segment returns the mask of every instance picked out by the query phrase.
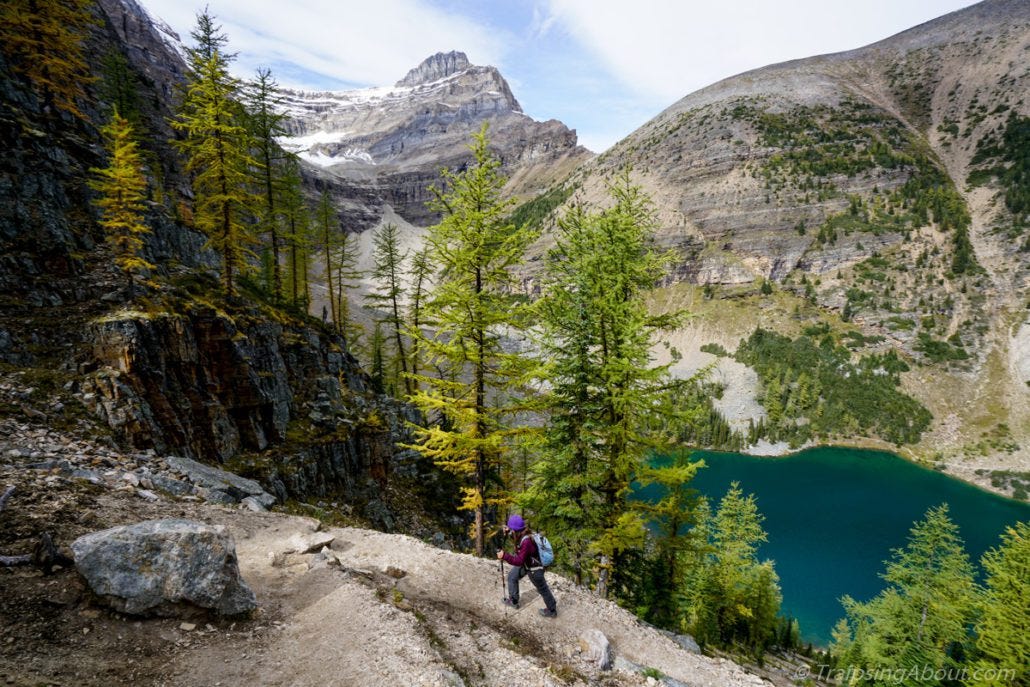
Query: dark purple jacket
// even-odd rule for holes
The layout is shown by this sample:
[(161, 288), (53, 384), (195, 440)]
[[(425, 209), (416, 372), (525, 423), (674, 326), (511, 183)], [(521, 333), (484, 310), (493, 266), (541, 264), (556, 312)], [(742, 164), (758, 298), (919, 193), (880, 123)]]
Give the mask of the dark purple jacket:
[(527, 534), (522, 537), (515, 554), (504, 553), (503, 560), (513, 566), (520, 567), (524, 565), (528, 567), (539, 566), (538, 554), (536, 545), (532, 536)]

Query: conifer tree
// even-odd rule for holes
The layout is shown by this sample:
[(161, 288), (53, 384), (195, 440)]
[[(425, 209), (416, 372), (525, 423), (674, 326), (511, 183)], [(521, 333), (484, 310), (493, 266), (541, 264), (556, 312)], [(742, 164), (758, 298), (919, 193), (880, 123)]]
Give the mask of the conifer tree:
[(351, 319), (349, 294), (356, 289), (363, 273), (357, 269), (358, 259), (357, 237), (341, 230), (329, 255), (329, 263), (327, 269), (332, 275), (332, 287), (336, 292), (330, 292), (330, 298), (334, 305), (336, 330), (343, 337), (345, 345), (352, 350), (356, 349), (362, 334), (360, 326)]
[[(935, 671), (957, 667), (955, 647), (960, 647), (968, 641), (968, 627), (973, 620), (976, 607), (977, 591), (972, 568), (955, 524), (949, 518), (947, 504), (928, 510), (924, 519), (912, 527), (907, 547), (894, 550), (883, 577), (889, 586), (871, 601), (860, 603), (846, 596), (842, 601), (846, 612), (846, 625), (837, 627), (835, 651), (840, 654), (840, 666), (870, 671)], [(939, 680), (929, 679), (918, 684), (940, 684)]]
[(411, 378), (412, 391), (417, 391), (419, 387), (418, 380), (422, 368), (419, 344), (421, 338), (424, 334), (423, 328), (428, 325), (424, 318), (424, 306), (427, 292), (430, 286), (433, 269), (428, 245), (414, 254), (411, 262), (409, 275), (411, 286), (411, 293), (408, 328), (411, 345)]
[(651, 350), (654, 335), (675, 325), (681, 317), (676, 313), (652, 317), (645, 298), (663, 274), (669, 258), (653, 249), (652, 236), (655, 225), (649, 200), (630, 180), (627, 171), (611, 188), (613, 207), (593, 215), (574, 208), (559, 224), (556, 248), (548, 258), (547, 297), (541, 305), (544, 329), (543, 356), (552, 362), (544, 375), (553, 391), (545, 450), (533, 471), (538, 473), (524, 499), (538, 519), (542, 518), (569, 549), (574, 569), (581, 578), (587, 556), (596, 560), (596, 591), (606, 596), (611, 573), (623, 551), (641, 547), (645, 538), (642, 516), (627, 503), (631, 480), (650, 451), (668, 442), (653, 419), (669, 390), (668, 366), (653, 365)]
[(336, 292), (334, 285), (335, 270), (333, 268), (333, 256), (339, 251), (339, 243), (344, 236), (340, 229), (338, 218), (327, 190), (323, 190), (316, 210), (319, 237), (322, 243), (330, 313), (335, 328), (339, 328), (339, 315), (335, 296)]
[(394, 352), (390, 388), (397, 390), (402, 383), (405, 391), (410, 394), (412, 390), (411, 380), (408, 375), (408, 362), (404, 342), (404, 331), (405, 327), (401, 302), (404, 298), (404, 287), (403, 283), (405, 252), (400, 248), (396, 225), (388, 222), (375, 232), (373, 239), (373, 265), (372, 275), (376, 283), (366, 296), (365, 301), (375, 314), (376, 321), (382, 323), (388, 330), (387, 334), (393, 342)]
[(285, 155), (275, 139), (285, 134), (285, 114), (279, 110), (283, 99), (278, 94), (278, 85), (268, 68), (259, 68), (253, 81), (249, 83), (246, 90), (249, 128), (256, 150), (256, 158), (259, 164), (254, 167), (262, 201), (258, 221), (260, 231), (268, 237), (268, 248), (271, 252), (271, 282), (267, 287), (275, 300), (281, 299), (283, 294), (281, 268), (279, 220), (276, 203), (282, 172), (281, 166)]
[(687, 626), (702, 645), (741, 646), (757, 656), (774, 640), (781, 597), (776, 573), (770, 561), (759, 562), (757, 554), (759, 545), (766, 541), (767, 536), (753, 495), (744, 496), (738, 483), (733, 482), (721, 501), (715, 514), (710, 516), (707, 506), (699, 509), (698, 536), (709, 539), (707, 546), (700, 542), (692, 554), (692, 570), (681, 589), (681, 602)]
[(381, 322), (374, 322), (370, 347), (371, 371), (370, 370), (371, 385), (374, 392), (381, 394), (387, 391), (385, 383), (385, 370), (383, 350), (384, 346), (384, 339)]
[(1030, 523), (1020, 522), (1003, 532), (1001, 545), (988, 551), (981, 560), (986, 574), (986, 587), (982, 602), (982, 611), (976, 627), (976, 647), (981, 656), (975, 665), (980, 670), (973, 672), (980, 677), (972, 682), (978, 687), (1001, 687), (1005, 685), (1030, 685)]
[(646, 620), (660, 627), (676, 631), (685, 631), (682, 622), (682, 594), (693, 571), (691, 564), (696, 558), (693, 554), (704, 549), (707, 541), (698, 538), (699, 495), (697, 491), (686, 486), (705, 465), (703, 460), (691, 461), (689, 453), (681, 451), (674, 456), (668, 465), (656, 466), (644, 465), (636, 477), (641, 486), (657, 485), (661, 490), (661, 498), (654, 502), (641, 501), (638, 506), (647, 521), (655, 528), (654, 549), (647, 558), (645, 575), (640, 586), (647, 590), (646, 607), (636, 609)]
[(287, 289), (292, 306), (306, 313), (310, 304), (310, 288), (309, 275), (313, 242), (310, 217), (303, 191), (299, 162), (292, 156), (286, 160), (279, 204), (283, 227), (284, 239), (288, 248), (287, 265)]
[(100, 222), (115, 253), (115, 263), (125, 273), (131, 289), (135, 274), (154, 267), (142, 257), (143, 236), (151, 232), (144, 222), (144, 203), (147, 186), (139, 153), (131, 125), (115, 109), (109, 123), (102, 128), (108, 160), (107, 167), (90, 170), (97, 176), (89, 185), (101, 195), (93, 202), (103, 212)]
[(0, 5), (0, 48), (15, 71), (23, 76), (31, 83), (42, 100), (45, 109), (55, 108), (69, 113), (80, 119), (86, 119), (76, 101), (85, 97), (84, 86), (92, 79), (85, 57), (83, 46), (89, 27), (94, 21), (90, 13), (92, 0), (5, 0)]
[(185, 134), (185, 139), (175, 142), (187, 157), (186, 169), (193, 174), (193, 186), (195, 195), (194, 222), (208, 237), (207, 245), (221, 255), (225, 292), (230, 296), (235, 294), (235, 277), (248, 269), (248, 258), (253, 256), (250, 246), (256, 243), (249, 226), (243, 219), (249, 215), (253, 199), (248, 190), (251, 169), (256, 162), (249, 155), (250, 138), (241, 121), (241, 109), (238, 104), (239, 84), (228, 72), (231, 57), (220, 51), (228, 40), (206, 12), (198, 16), (198, 26), (192, 34), (197, 43), (196, 47), (188, 50), (190, 72), (182, 106), (171, 126)]
[(411, 330), (420, 339), (419, 348), (442, 373), (440, 377), (418, 376), (420, 390), (411, 397), (430, 420), (429, 426), (418, 430), (413, 448), (464, 480), (462, 509), (474, 511), (473, 535), (476, 555), (482, 555), (485, 541), (485, 509), (503, 498), (499, 493), (488, 493), (505, 458), (510, 433), (507, 422), (513, 409), (513, 393), (528, 364), (523, 356), (507, 351), (501, 340), (507, 327), (518, 328), (525, 309), (513, 295), (514, 277), (512, 270), (522, 259), (532, 234), (514, 227), (508, 219), (512, 204), (500, 199), (504, 180), (499, 171), (500, 162), (489, 152), (485, 126), (472, 140), (473, 162), (457, 174), (444, 170), (446, 191), (437, 190), (434, 208), (442, 212), (441, 222), (430, 228), (427, 238), (432, 261), (440, 270), (424, 312), (435, 323), (432, 335)]
[(719, 643), (726, 645), (739, 642), (759, 656), (773, 638), (781, 600), (778, 579), (770, 561), (758, 562), (758, 546), (768, 540), (762, 525), (763, 517), (759, 512), (753, 495), (744, 496), (738, 482), (733, 482), (720, 503), (711, 527), (713, 553), (710, 562), (712, 569), (706, 577), (710, 583), (707, 602), (713, 605), (711, 616), (716, 620)]

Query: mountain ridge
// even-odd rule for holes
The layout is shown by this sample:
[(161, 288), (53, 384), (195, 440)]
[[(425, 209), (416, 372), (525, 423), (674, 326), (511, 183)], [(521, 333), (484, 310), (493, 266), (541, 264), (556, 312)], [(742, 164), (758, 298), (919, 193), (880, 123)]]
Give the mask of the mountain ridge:
[(280, 144), (300, 156), (310, 177), (336, 190), (341, 204), (354, 208), (343, 212), (343, 219), (362, 230), (374, 225), (392, 210), (415, 227), (431, 224), (437, 216), (425, 206), (430, 197), (429, 187), (440, 182), (440, 168), (458, 169), (471, 160), (467, 145), (471, 135), (487, 122), (491, 146), (502, 161), (502, 169), (511, 179), (507, 191), (514, 196), (531, 196), (541, 192), (591, 154), (578, 144), (575, 131), (556, 120), (539, 122), (525, 115), (507, 82), (496, 67), (470, 64), (464, 53), (455, 51), (429, 56), (394, 85), (346, 91), (317, 91), (281, 90), (288, 134)]
[[(902, 379), (903, 387), (932, 410), (936, 422), (917, 445), (903, 448), (863, 435), (844, 435), (824, 440), (875, 445), (931, 462), (967, 480), (1006, 492), (1004, 472), (1030, 473), (1030, 402), (1027, 391), (1030, 369), (1025, 353), (1030, 333), (1020, 295), (1030, 289), (1030, 261), (1021, 250), (1020, 220), (1006, 210), (998, 181), (968, 184), (971, 173), (984, 168), (982, 149), (997, 150), (1009, 118), (1030, 116), (1030, 71), (1025, 68), (1030, 35), (1030, 5), (1012, 0), (987, 0), (861, 48), (770, 65), (724, 79), (684, 96), (601, 155), (581, 165), (562, 185), (574, 193), (543, 222), (546, 229), (569, 204), (605, 205), (607, 178), (626, 166), (655, 200), (658, 243), (675, 254), (672, 270), (655, 302), (691, 304), (708, 313), (708, 322), (695, 321), (674, 338), (688, 353), (679, 371), (687, 375), (712, 362), (735, 384), (743, 377), (727, 361), (697, 350), (706, 341), (733, 351), (758, 323), (795, 335), (824, 321), (840, 336), (853, 331), (861, 354), (895, 351), (914, 366)], [(742, 430), (766, 417), (764, 409), (753, 410), (762, 387), (756, 380), (728, 392), (753, 399), (730, 423)], [(526, 276), (532, 282), (548, 244), (546, 237), (535, 249)], [(748, 304), (739, 309), (698, 306), (708, 300)], [(763, 300), (758, 287), (768, 280), (776, 292)]]

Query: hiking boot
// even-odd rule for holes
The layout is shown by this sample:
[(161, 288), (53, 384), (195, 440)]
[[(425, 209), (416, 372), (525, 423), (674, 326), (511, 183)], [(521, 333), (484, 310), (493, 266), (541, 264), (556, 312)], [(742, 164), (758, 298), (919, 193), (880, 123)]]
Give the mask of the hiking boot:
[(557, 613), (556, 609), (552, 610), (545, 608), (539, 609), (540, 615), (546, 617), (556, 617)]
[(502, 602), (507, 606), (517, 609), (518, 607), (518, 602), (514, 601), (509, 597), (505, 597)]

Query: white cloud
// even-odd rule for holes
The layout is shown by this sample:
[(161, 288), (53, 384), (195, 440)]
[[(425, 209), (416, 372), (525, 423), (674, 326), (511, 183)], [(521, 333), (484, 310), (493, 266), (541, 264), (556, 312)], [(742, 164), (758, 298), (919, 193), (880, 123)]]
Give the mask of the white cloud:
[[(195, 14), (206, 4), (228, 35), (231, 49), (239, 53), (236, 71), (248, 77), (257, 66), (285, 63), (320, 76), (327, 82), (340, 81), (358, 85), (389, 85), (402, 78), (410, 69), (435, 52), (461, 50), (476, 64), (499, 64), (505, 40), (497, 31), (460, 16), (446, 13), (421, 0), (345, 0), (334, 2), (315, 0), (199, 0), (195, 6), (178, 0), (141, 0), (149, 12), (167, 22), (189, 44), (189, 33), (195, 23)], [(281, 83), (288, 84), (290, 78), (277, 75)]]
[(767, 0), (730, 1), (636, 0), (631, 3), (609, 0), (549, 0), (549, 16), (539, 22), (544, 28), (558, 24), (595, 55), (619, 81), (642, 96), (671, 103), (690, 92), (728, 76), (776, 62), (859, 47), (968, 4), (973, 0), (865, 0), (798, 0), (774, 3)]

